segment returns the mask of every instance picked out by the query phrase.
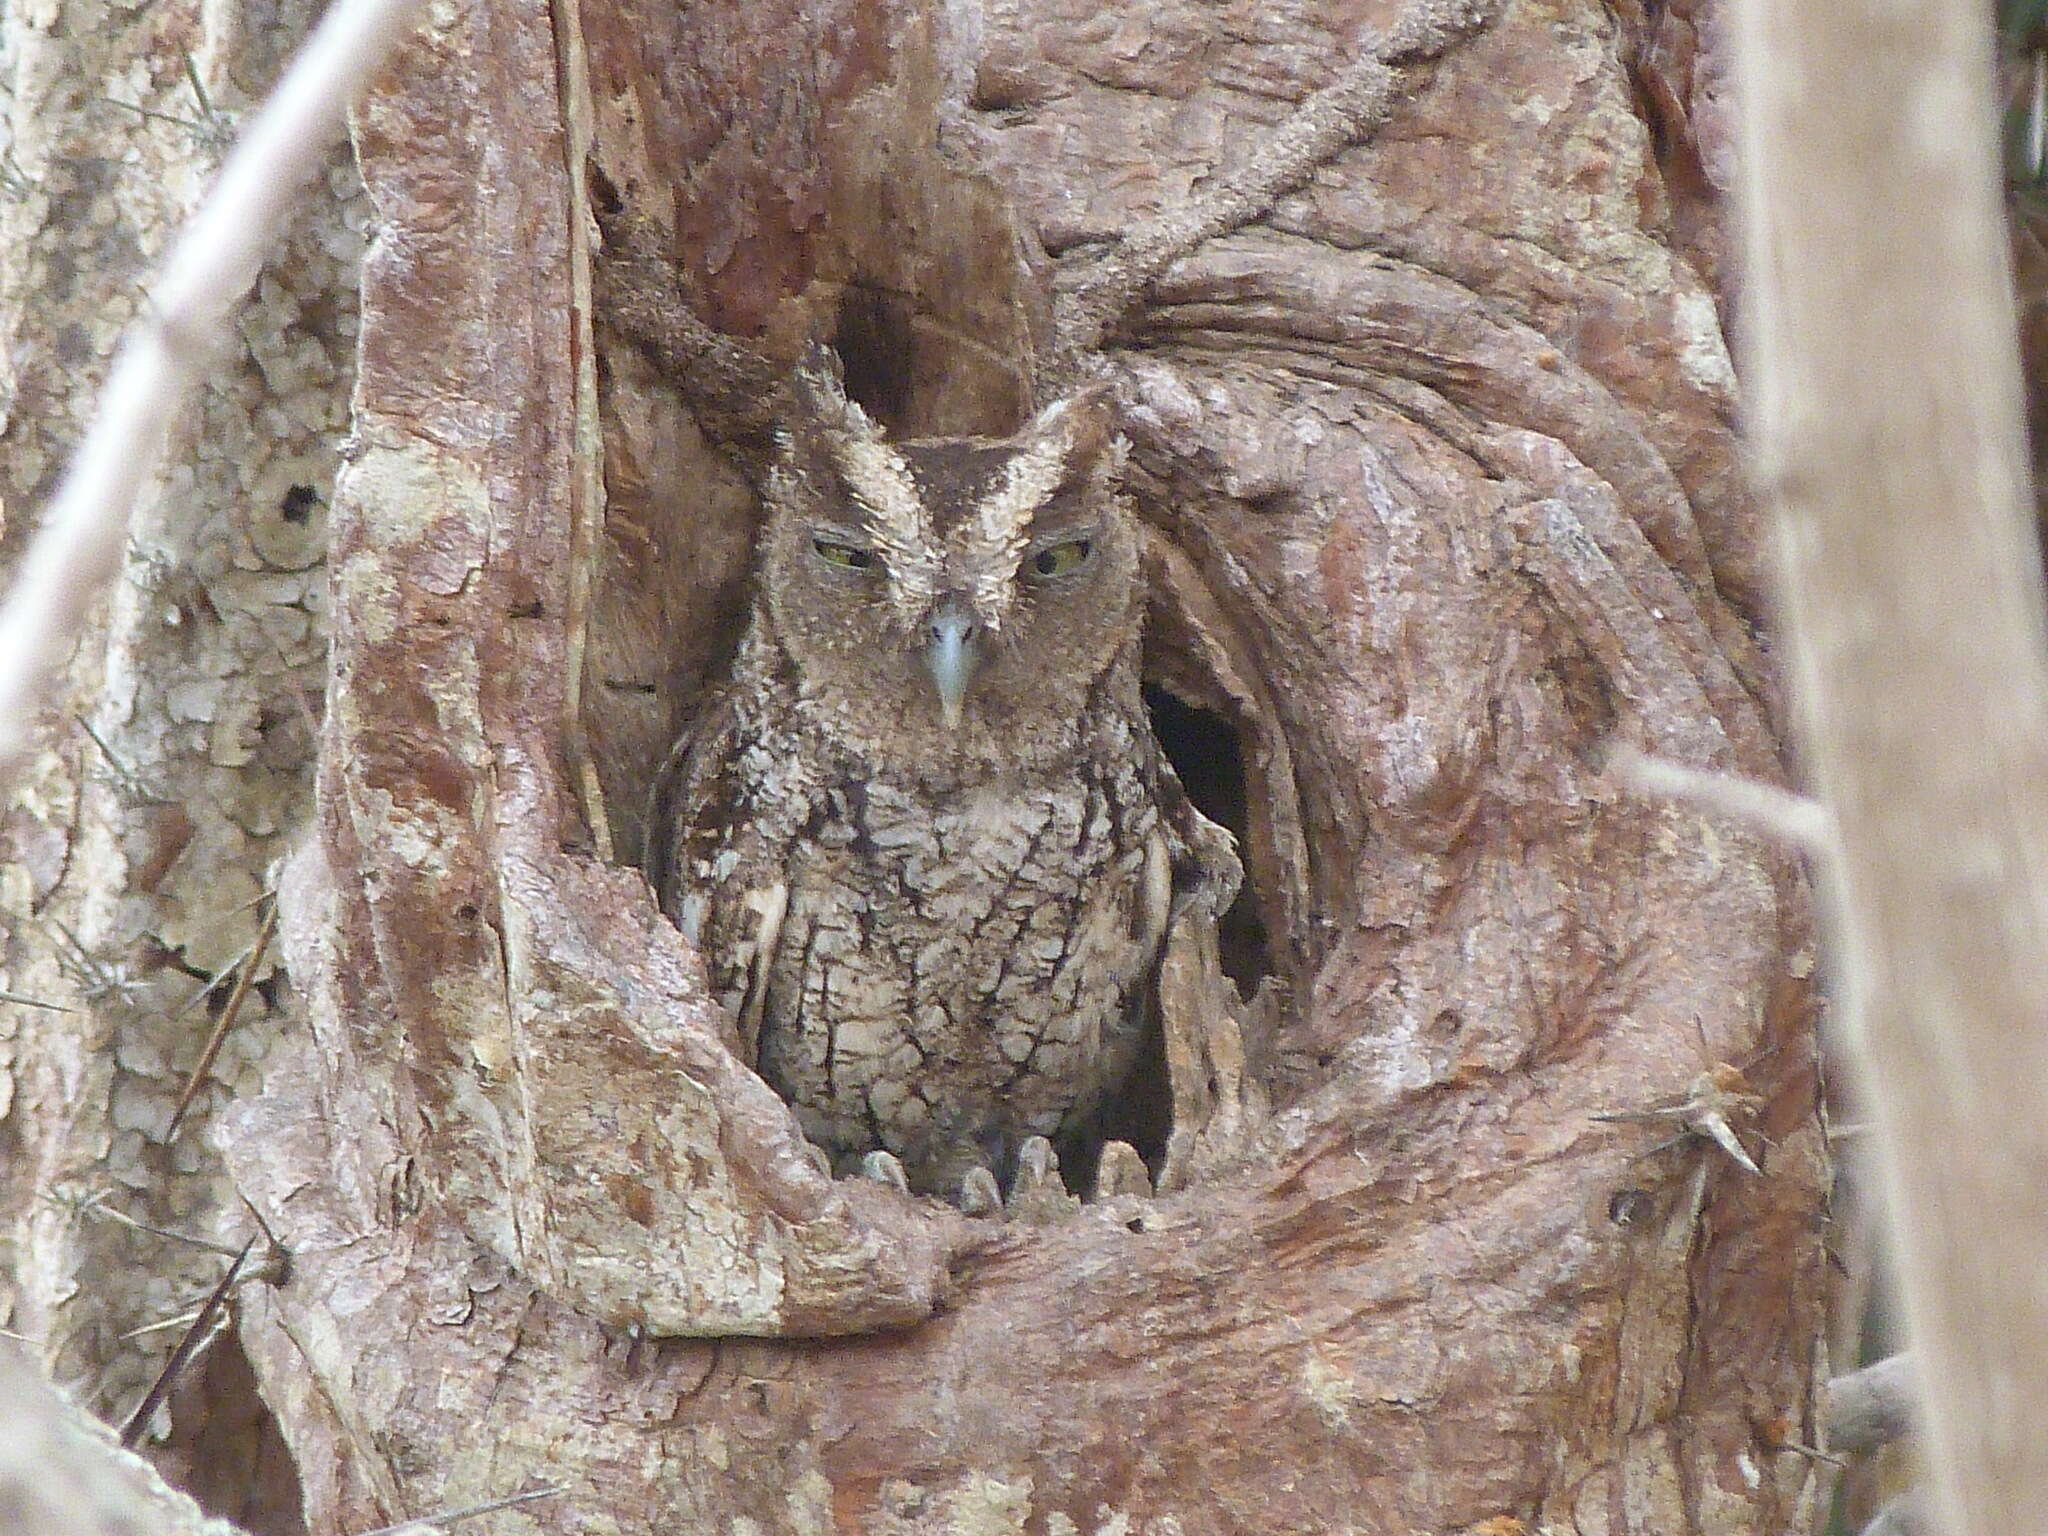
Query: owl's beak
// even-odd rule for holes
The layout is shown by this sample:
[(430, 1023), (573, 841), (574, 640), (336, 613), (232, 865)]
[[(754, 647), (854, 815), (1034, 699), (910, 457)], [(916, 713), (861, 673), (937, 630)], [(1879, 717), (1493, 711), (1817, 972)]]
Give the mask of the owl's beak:
[(948, 731), (957, 731), (962, 721), (965, 697), (977, 664), (976, 642), (980, 626), (971, 614), (948, 608), (940, 611), (930, 622), (924, 660), (936, 686), (944, 722)]

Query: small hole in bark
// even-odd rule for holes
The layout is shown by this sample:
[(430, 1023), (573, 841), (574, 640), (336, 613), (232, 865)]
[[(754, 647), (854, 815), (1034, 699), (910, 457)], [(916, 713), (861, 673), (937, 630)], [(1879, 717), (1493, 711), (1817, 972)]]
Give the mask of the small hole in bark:
[(286, 523), (305, 524), (310, 520), (313, 508), (317, 505), (317, 494), (310, 485), (297, 484), (290, 487), (281, 500), (278, 513)]
[[(1242, 858), (1250, 845), (1246, 777), (1239, 734), (1226, 717), (1184, 702), (1161, 686), (1147, 685), (1145, 698), (1157, 739), (1198, 811), (1234, 834)], [(1247, 999), (1273, 970), (1266, 930), (1249, 872), (1235, 899), (1218, 924), (1221, 967)]]
[(1654, 1199), (1644, 1190), (1637, 1188), (1625, 1188), (1614, 1193), (1608, 1204), (1609, 1219), (1616, 1226), (1626, 1228), (1638, 1225), (1653, 1213)]

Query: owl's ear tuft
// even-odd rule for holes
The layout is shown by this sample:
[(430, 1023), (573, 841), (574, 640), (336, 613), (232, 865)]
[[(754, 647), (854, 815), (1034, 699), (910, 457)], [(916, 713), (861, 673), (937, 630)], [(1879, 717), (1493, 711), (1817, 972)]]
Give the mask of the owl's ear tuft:
[(790, 391), (794, 407), (779, 443), (780, 485), (770, 503), (789, 506), (799, 481), (809, 479), (815, 500), (806, 505), (841, 508), (868, 531), (888, 573), (890, 600), (909, 622), (920, 616), (933, 597), (939, 566), (928, 511), (905, 462), (864, 410), (845, 394), (838, 357), (814, 341), (793, 372)]
[(833, 434), (871, 438), (880, 435), (865, 411), (845, 393), (842, 364), (836, 353), (822, 343), (814, 341), (807, 346), (792, 376), (792, 392), (797, 407), (795, 426)]
[(1096, 381), (1043, 408), (1021, 435), (1027, 442), (1061, 441), (1067, 481), (1085, 479), (1114, 454), (1120, 442), (1116, 429), (1116, 413), (1112, 389), (1108, 381)]

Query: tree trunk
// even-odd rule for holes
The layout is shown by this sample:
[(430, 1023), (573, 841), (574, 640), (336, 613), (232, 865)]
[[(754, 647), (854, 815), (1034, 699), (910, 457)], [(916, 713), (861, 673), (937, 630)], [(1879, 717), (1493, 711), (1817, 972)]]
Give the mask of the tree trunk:
[[(733, 1056), (698, 964), (631, 870), (652, 766), (733, 643), (756, 509), (701, 407), (596, 321), (597, 227), (648, 230), (703, 318), (783, 363), (813, 330), (835, 338), (853, 391), (901, 432), (1007, 430), (1028, 406), (1055, 294), (1135, 222), (1182, 206), (1394, 18), (1390, 11), (790, 4), (672, 8), (561, 2), (439, 6), (360, 111), (354, 140), (378, 231), (365, 263), (352, 441), (327, 528), (333, 661), (310, 826), (279, 887), (280, 939), (304, 1024), (260, 1035), (262, 1080), (213, 1124), (234, 1184), (292, 1256), (283, 1283), (241, 1289), (237, 1338), (295, 1459), (309, 1527), (337, 1533), (554, 1484), (560, 1495), (494, 1516), (500, 1530), (1452, 1530), (1500, 1520), (1608, 1532), (1778, 1532), (1809, 1522), (1822, 1261), (1808, 911), (1797, 867), (1738, 828), (1628, 799), (1600, 767), (1616, 738), (1706, 768), (1777, 776), (1767, 663), (1755, 644), (1757, 535), (1733, 459), (1731, 379), (1711, 293), (1691, 264), (1713, 197), (1655, 159), (1630, 87), (1682, 79), (1664, 60), (1632, 82), (1603, 6), (1518, 7), (1435, 64), (1411, 67), (1392, 121), (1246, 230), (1204, 243), (1152, 288), (1107, 350), (1153, 550), (1148, 668), (1188, 776), (1241, 833), (1254, 896), (1224, 938), (1247, 1008), (1198, 989), (1213, 1131), (1202, 1176), (1156, 1201), (1123, 1197), (1046, 1227), (996, 1226), (815, 1171), (781, 1102)], [(120, 1104), (71, 1088), (18, 1099), (12, 1124), (55, 1146), (106, 1135)], [(56, 1255), (38, 1260), (37, 1340), (113, 1317)], [(1683, 1129), (1703, 1084), (1735, 1119), (1760, 1176)], [(112, 854), (94, 886), (101, 908), (136, 911)], [(74, 863), (33, 900), (85, 900)], [(161, 1120), (127, 1132), (157, 1158)]]
[(2048, 649), (2039, 541), (2030, 511), (2010, 262), (1994, 128), (1991, 17), (1974, 6), (1875, 7), (1744, 5), (1750, 263), (1757, 274), (1751, 344), (1760, 462), (1775, 504), (1806, 754), (1841, 828), (1830, 905), (1845, 1029), (1876, 1126), (1888, 1224), (1927, 1421), (1929, 1464), (1943, 1526), (1953, 1533), (2022, 1529), (2048, 1497), (2048, 1449), (2027, 1429), (2048, 1412), (2048, 1376), (2030, 1345), (2048, 1326), (2048, 1295), (2037, 1258), (2042, 1197), (2034, 1173), (2048, 1153), (2036, 1106), (2048, 1056), (2039, 1022), (2048, 1007)]
[[(137, 1407), (181, 1332), (163, 1324), (196, 1306), (221, 1277), (221, 1256), (118, 1220), (239, 1244), (252, 1225), (207, 1134), (220, 1103), (259, 1091), (263, 1056), (294, 1028), (275, 951), (237, 967), (260, 929), (271, 867), (303, 832), (326, 655), (324, 547), (331, 485), (348, 419), (364, 203), (351, 154), (337, 146), (326, 186), (280, 236), (279, 249), (134, 525), (123, 576), (73, 657), (68, 704), (50, 720), (41, 753), (0, 807), (0, 990), (17, 1000), (0, 1010), (0, 1313), (83, 1405), (120, 1423)], [(197, 203), (243, 113), (267, 93), (317, 5), (164, 4), (124, 10), (67, 1), (6, 8), (0, 27), (7, 121), (0, 167), (0, 560), (10, 569), (91, 410), (105, 361), (178, 221)], [(296, 1479), (232, 1337), (207, 1353), (157, 1423), (159, 1464), (220, 1509), (278, 1531), (296, 1525)], [(169, 1132), (183, 1083), (241, 971), (255, 983), (177, 1136)]]

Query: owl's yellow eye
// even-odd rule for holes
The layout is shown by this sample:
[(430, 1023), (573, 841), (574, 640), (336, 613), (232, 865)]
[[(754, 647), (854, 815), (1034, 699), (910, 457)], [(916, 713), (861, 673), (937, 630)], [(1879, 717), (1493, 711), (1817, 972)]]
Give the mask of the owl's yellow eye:
[(866, 570), (874, 564), (875, 552), (869, 549), (836, 541), (822, 536), (814, 536), (812, 541), (815, 552), (829, 564), (852, 570)]
[(1035, 554), (1029, 562), (1031, 571), (1040, 578), (1055, 578), (1075, 572), (1088, 558), (1092, 549), (1091, 541), (1086, 539), (1074, 539), (1046, 547)]

